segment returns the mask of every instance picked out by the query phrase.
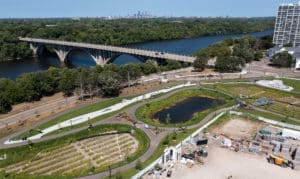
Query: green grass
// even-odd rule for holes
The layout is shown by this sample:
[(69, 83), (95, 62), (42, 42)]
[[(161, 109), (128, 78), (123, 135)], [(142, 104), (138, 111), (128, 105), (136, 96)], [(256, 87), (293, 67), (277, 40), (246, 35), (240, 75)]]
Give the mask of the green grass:
[[(265, 98), (270, 98), (275, 100), (275, 103), (262, 108), (282, 114), (287, 116), (290, 117), (300, 118), (299, 105), (297, 104), (293, 105), (289, 104), (289, 101), (285, 102), (284, 100), (290, 98), (294, 100), (300, 100), (300, 93), (292, 92), (287, 92), (269, 88), (259, 86), (250, 84), (214, 84), (212, 85), (204, 85), (206, 86), (216, 90), (225, 92), (235, 96), (236, 97), (242, 97), (244, 101), (245, 101), (249, 104), (253, 104), (257, 99), (267, 97)], [(299, 80), (296, 84), (297, 81), (294, 80), (295, 86), (299, 85), (300, 81)], [(289, 106), (288, 108), (286, 107)]]
[[(177, 145), (183, 140), (197, 130), (199, 128), (195, 128), (193, 129), (188, 129), (184, 131), (186, 132), (177, 133), (177, 137), (176, 140), (172, 140), (172, 134), (171, 134), (167, 136), (161, 141), (152, 155), (142, 163), (142, 168), (144, 168), (146, 167), (157, 159), (163, 154), (164, 150), (167, 146), (163, 144), (163, 141), (167, 138), (169, 138), (170, 144), (169, 142), (169, 146), (175, 146)], [(128, 179), (126, 178), (130, 178), (140, 171), (134, 168), (131, 168), (131, 169), (124, 171), (121, 172), (122, 177)], [(114, 175), (113, 174), (112, 179), (116, 179), (116, 175)], [(104, 179), (108, 179), (110, 177), (104, 177)]]
[[(38, 153), (52, 147), (66, 145), (71, 143), (82, 137), (88, 136), (109, 131), (116, 130), (120, 132), (130, 131), (134, 127), (120, 124), (104, 124), (106, 125), (96, 126), (89, 130), (84, 130), (77, 133), (52, 140), (19, 147), (8, 149), (0, 149), (0, 156), (7, 154), (7, 160), (0, 161), (0, 168), (5, 167), (19, 162), (33, 159)], [(111, 165), (112, 168), (118, 167), (122, 165), (126, 164), (134, 160), (140, 156), (145, 152), (146, 152), (150, 144), (150, 140), (144, 132), (138, 128), (134, 128), (135, 132), (133, 135), (139, 142), (139, 147), (137, 151), (133, 155), (129, 156), (127, 160)], [(80, 171), (80, 173), (72, 173), (66, 176), (73, 176), (71, 177), (78, 176), (87, 175), (89, 171)], [(101, 172), (107, 170), (107, 168), (96, 168), (94, 172), (95, 173)], [(16, 174), (12, 174), (8, 176), (13, 176)], [(35, 178), (30, 176), (27, 178)], [(52, 176), (52, 178), (56, 178), (56, 176)], [(4, 175), (4, 173), (1, 174)]]
[[(235, 110), (237, 111), (251, 114), (271, 119), (282, 122), (287, 122), (285, 123), (300, 125), (300, 123), (290, 120), (281, 118), (280, 116), (274, 115), (270, 113), (267, 113), (254, 110)], [(158, 146), (153, 155), (143, 162), (143, 168), (144, 168), (150, 164), (163, 154), (163, 152), (166, 146), (163, 145), (163, 141), (166, 139), (163, 139)], [(178, 136), (176, 141), (171, 141), (170, 146), (175, 146), (188, 136), (192, 134), (193, 132), (197, 130), (198, 129), (189, 129), (191, 130), (187, 130), (187, 133), (183, 133), (176, 135)], [(207, 128), (206, 130), (210, 130), (215, 127), (231, 119), (229, 113), (225, 113), (225, 114)], [(122, 177), (125, 178), (129, 178), (136, 174), (139, 171), (134, 168), (121, 172)], [(247, 117), (248, 120), (248, 118), (254, 120), (257, 120), (252, 117)], [(111, 178), (116, 179), (116, 178), (115, 174)], [(108, 177), (105, 177), (105, 179), (108, 179)], [(169, 139), (170, 137), (172, 135), (169, 135)]]
[[(15, 139), (21, 139), (25, 137), (29, 137), (35, 135), (39, 133), (38, 131), (59, 123), (81, 115), (99, 110), (110, 106), (116, 104), (120, 102), (124, 99), (131, 99), (139, 95), (130, 95), (132, 96), (114, 98), (99, 102), (70, 112), (62, 115), (52, 120), (24, 133), (14, 138)], [(86, 126), (92, 123), (105, 119), (114, 115), (129, 108), (130, 107), (136, 104), (137, 103), (135, 103), (117, 111), (106, 114), (90, 120), (86, 122), (61, 129), (45, 135), (46, 136), (48, 136), (58, 134), (62, 132), (68, 131), (72, 129), (81, 127)], [(163, 85), (163, 88), (168, 87), (175, 86), (173, 85), (178, 85), (181, 83), (171, 83), (167, 85)], [(154, 99), (164, 95), (166, 94), (160, 94), (150, 98), (150, 99)]]
[(8, 174), (4, 172), (0, 172), (0, 178), (3, 179), (55, 179), (53, 178), (58, 179), (70, 179), (73, 177), (63, 176), (52, 175), (50, 176), (43, 176), (24, 174)]
[[(29, 137), (38, 134), (38, 130), (42, 130), (47, 128), (51, 126), (70, 119), (87, 113), (94, 112), (101, 109), (105, 108), (118, 103), (122, 101), (124, 99), (130, 99), (134, 97), (135, 96), (130, 96), (128, 97), (122, 97), (110, 99), (104, 101), (98, 102), (94, 104), (86, 106), (82, 108), (69, 112), (51, 120), (50, 121), (40, 125), (32, 130), (26, 132), (14, 138), (15, 139), (21, 139), (25, 137)], [(101, 120), (114, 115), (115, 114), (119, 112), (120, 111), (116, 111), (116, 112), (109, 113), (91, 120), (87, 122), (72, 126), (72, 130), (73, 129), (87, 125), (89, 123)], [(49, 135), (51, 135), (70, 130), (71, 128), (71, 127), (68, 127), (54, 132)]]
[(290, 86), (294, 88), (293, 92), (300, 93), (300, 80), (296, 80), (290, 79), (281, 78), (280, 80), (282, 80), (285, 85)]
[[(214, 91), (203, 89), (189, 89), (177, 93), (167, 98), (157, 102), (147, 103), (146, 105), (139, 107), (136, 111), (136, 115), (138, 119), (146, 123), (154, 126), (173, 127), (187, 126), (195, 124), (199, 122), (211, 112), (216, 110), (222, 108), (234, 105), (236, 102), (235, 100), (228, 96)], [(190, 97), (194, 97), (195, 96), (207, 97), (225, 101), (225, 104), (220, 106), (215, 106), (211, 108), (198, 113), (195, 113), (192, 119), (184, 123), (170, 124), (160, 123), (159, 121), (151, 119), (152, 116), (157, 112), (163, 109), (170, 107), (178, 102)]]
[(271, 113), (264, 112), (255, 110), (236, 110), (240, 112), (241, 112), (255, 115), (263, 117), (277, 121), (286, 123), (295, 125), (299, 125), (300, 127), (300, 122), (298, 122), (291, 120), (290, 119), (281, 117), (277, 115), (275, 115)]

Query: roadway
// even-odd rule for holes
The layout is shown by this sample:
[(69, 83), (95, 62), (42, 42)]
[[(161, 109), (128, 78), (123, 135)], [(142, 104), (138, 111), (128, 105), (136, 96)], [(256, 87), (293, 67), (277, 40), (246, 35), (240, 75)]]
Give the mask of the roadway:
[[(144, 131), (150, 139), (150, 145), (146, 152), (142, 156), (126, 165), (113, 169), (112, 170), (112, 175), (118, 171), (122, 171), (130, 169), (136, 166), (135, 165), (137, 160), (145, 161), (147, 159), (152, 156), (160, 142), (165, 136), (173, 132), (176, 128), (165, 128), (159, 128), (163, 131), (157, 135), (153, 133), (150, 129), (145, 129), (145, 123), (140, 121), (136, 118), (135, 113), (136, 109), (146, 104), (147, 102), (142, 102), (137, 104), (136, 104), (126, 110), (125, 110), (131, 119), (138, 122), (136, 125), (136, 127)], [(15, 137), (21, 134), (42, 124), (47, 122), (56, 117), (56, 115), (45, 120), (40, 122), (33, 126), (28, 129), (23, 129), (23, 130), (6, 137), (0, 139), (0, 148), (8, 149), (9, 148), (25, 145), (28, 143), (23, 143), (8, 145), (3, 144), (7, 139)], [(62, 137), (68, 135), (76, 133), (83, 130), (87, 130), (88, 126), (83, 126), (85, 127), (75, 128), (69, 131), (54, 135), (44, 137), (40, 139), (33, 142), (34, 143), (50, 140)], [(106, 124), (119, 123), (123, 124), (134, 125), (130, 122), (126, 121), (119, 121), (118, 114), (103, 120), (93, 123), (93, 126), (96, 126)], [(204, 125), (210, 120), (217, 114), (226, 110), (232, 109), (232, 107), (229, 108), (221, 109), (217, 111), (213, 112), (208, 115), (202, 120), (197, 124), (188, 127), (186, 128), (190, 129), (198, 128)], [(191, 88), (186, 88), (173, 91), (167, 94), (154, 99), (149, 101), (150, 102), (154, 102), (162, 100), (167, 98), (176, 93), (188, 89), (192, 89), (196, 87)], [(109, 171), (104, 172), (88, 176), (80, 177), (82, 179), (96, 179), (107, 176), (109, 175)], [(154, 126), (149, 125), (150, 128), (154, 128)]]
[(25, 38), (19, 37), (19, 40), (26, 42), (35, 43), (45, 45), (63, 46), (64, 47), (79, 48), (90, 49), (102, 51), (115, 52), (123, 54), (129, 54), (139, 56), (143, 56), (151, 58), (160, 59), (164, 59), (169, 60), (167, 59), (185, 62), (192, 63), (195, 61), (196, 57), (175, 54), (169, 53), (164, 53), (157, 51), (144, 50), (125, 47), (121, 47), (105, 45), (91, 44), (87, 43), (73, 42), (64, 41), (56, 40), (41, 39), (33, 38)]

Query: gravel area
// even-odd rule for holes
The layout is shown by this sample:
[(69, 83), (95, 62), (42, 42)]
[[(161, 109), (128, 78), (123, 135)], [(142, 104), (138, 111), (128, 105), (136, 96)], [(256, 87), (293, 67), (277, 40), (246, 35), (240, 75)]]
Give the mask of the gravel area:
[(269, 164), (263, 156), (249, 154), (236, 152), (223, 148), (218, 147), (214, 147), (209, 150), (209, 157), (205, 161), (205, 165), (195, 166), (192, 168), (188, 168), (184, 166), (179, 168), (177, 171), (173, 172), (172, 178), (177, 179), (187, 178), (190, 179), (196, 179), (200, 178), (207, 179), (226, 179), (230, 176), (232, 176), (232, 179), (287, 179), (300, 179), (300, 171), (293, 170), (289, 168), (282, 168), (279, 166)]

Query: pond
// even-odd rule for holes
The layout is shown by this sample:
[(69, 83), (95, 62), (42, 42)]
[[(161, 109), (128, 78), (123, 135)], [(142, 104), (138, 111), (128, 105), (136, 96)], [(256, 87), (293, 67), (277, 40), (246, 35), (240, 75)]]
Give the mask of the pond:
[[(160, 123), (164, 123), (164, 124), (168, 123), (173, 124), (180, 123), (184, 123), (192, 119), (194, 114), (200, 112), (205, 111), (205, 110), (225, 104), (225, 101), (211, 98), (207, 97), (202, 97), (196, 96), (198, 97), (191, 97), (184, 100), (175, 104), (176, 105), (169, 107), (171, 108), (164, 109), (156, 113), (151, 117), (154, 119), (158, 119)], [(169, 118), (169, 122), (167, 122), (167, 118)]]

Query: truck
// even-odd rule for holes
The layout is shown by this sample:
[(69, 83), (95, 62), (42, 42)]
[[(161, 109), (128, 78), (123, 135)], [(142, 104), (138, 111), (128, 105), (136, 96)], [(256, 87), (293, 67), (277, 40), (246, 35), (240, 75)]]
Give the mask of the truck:
[(267, 161), (271, 164), (275, 164), (280, 166), (284, 168), (290, 167), (290, 168), (294, 169), (293, 162), (290, 161), (285, 159), (282, 157), (271, 154), (270, 154), (268, 158), (267, 157)]

